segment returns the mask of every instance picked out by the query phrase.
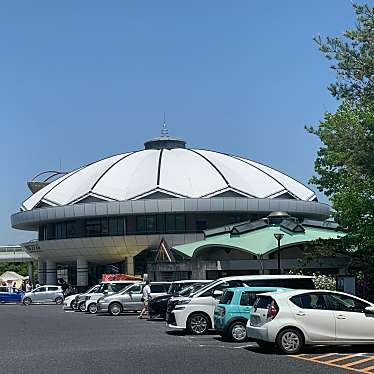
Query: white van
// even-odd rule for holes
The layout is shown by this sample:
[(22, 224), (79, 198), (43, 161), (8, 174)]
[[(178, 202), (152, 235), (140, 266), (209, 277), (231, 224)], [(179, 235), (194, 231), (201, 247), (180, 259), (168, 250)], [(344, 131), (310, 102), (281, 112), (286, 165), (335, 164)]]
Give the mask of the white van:
[(248, 286), (253, 287), (274, 287), (294, 289), (315, 289), (313, 278), (309, 276), (287, 275), (248, 275), (246, 276), (234, 276), (219, 279), (199, 289), (187, 298), (174, 298), (169, 301), (166, 319), (170, 328), (183, 330), (186, 329), (191, 333), (197, 335), (205, 333), (214, 326), (214, 310), (223, 292), (223, 290), (227, 288)]

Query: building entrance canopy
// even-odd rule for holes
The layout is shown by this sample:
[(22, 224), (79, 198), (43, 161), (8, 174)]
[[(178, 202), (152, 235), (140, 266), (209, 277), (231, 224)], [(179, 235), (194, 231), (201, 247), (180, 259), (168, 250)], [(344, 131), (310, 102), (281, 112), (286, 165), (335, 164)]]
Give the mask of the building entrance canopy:
[(273, 225), (269, 224), (264, 220), (230, 226), (220, 230), (214, 230), (206, 231), (204, 240), (173, 247), (175, 250), (188, 257), (196, 257), (202, 250), (212, 248), (224, 248), (241, 250), (253, 256), (260, 256), (268, 254), (277, 250), (277, 242), (274, 237), (274, 234), (280, 233), (284, 234), (281, 244), (281, 248), (299, 245), (312, 242), (318, 239), (338, 239), (344, 236), (344, 232), (337, 230), (337, 225), (332, 223), (330, 225), (322, 222), (307, 220), (302, 224), (296, 223), (290, 219), (285, 219), (278, 225)]

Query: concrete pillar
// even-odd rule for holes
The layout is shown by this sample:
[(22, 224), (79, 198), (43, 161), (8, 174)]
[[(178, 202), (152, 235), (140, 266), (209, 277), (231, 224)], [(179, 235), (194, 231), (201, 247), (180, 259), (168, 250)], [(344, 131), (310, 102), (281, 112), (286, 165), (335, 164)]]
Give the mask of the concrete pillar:
[(204, 280), (206, 279), (206, 275), (207, 267), (205, 262), (200, 260), (200, 261), (196, 259), (192, 259), (191, 261), (192, 279)]
[(57, 283), (57, 270), (56, 263), (50, 260), (47, 260), (46, 265), (46, 284), (51, 285), (56, 285)]
[(46, 284), (46, 277), (45, 262), (40, 260), (38, 262), (38, 281), (40, 285), (42, 285)]
[(33, 281), (33, 264), (34, 263), (30, 262), (28, 264), (28, 272), (29, 280), (32, 281)]
[(88, 264), (87, 260), (79, 258), (77, 260), (77, 287), (80, 288), (86, 288), (88, 285)]
[(126, 273), (129, 275), (135, 275), (134, 264), (134, 257), (128, 257), (127, 256), (126, 261), (127, 266)]

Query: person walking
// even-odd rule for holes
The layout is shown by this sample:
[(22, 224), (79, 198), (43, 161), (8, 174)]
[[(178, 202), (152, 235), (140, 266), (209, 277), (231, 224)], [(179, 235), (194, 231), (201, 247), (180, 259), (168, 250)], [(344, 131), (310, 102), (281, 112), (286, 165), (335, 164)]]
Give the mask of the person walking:
[(33, 287), (32, 288), (32, 284), (30, 280), (29, 280), (27, 284), (26, 285), (26, 292), (31, 292)]
[(142, 298), (143, 304), (143, 308), (139, 316), (139, 319), (142, 319), (144, 314), (147, 313), (148, 315), (148, 308), (149, 302), (151, 298), (151, 293), (150, 282), (151, 281), (147, 280), (144, 287), (142, 292), (143, 294)]

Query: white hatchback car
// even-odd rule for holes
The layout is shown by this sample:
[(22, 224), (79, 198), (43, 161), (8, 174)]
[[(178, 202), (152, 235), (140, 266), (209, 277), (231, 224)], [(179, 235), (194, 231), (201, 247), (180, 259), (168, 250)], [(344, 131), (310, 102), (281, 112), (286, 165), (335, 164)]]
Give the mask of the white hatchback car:
[(247, 324), (247, 336), (258, 343), (261, 347), (266, 348), (276, 345), (284, 354), (297, 354), (303, 349), (304, 345), (333, 345), (374, 344), (374, 304), (351, 295), (339, 292), (320, 290), (298, 290), (296, 291), (286, 291), (259, 295), (253, 307), (250, 318)]
[(23, 299), (23, 304), (28, 305), (35, 302), (42, 303), (48, 303), (53, 302), (57, 304), (57, 305), (61, 305), (64, 301), (64, 297), (63, 292), (61, 286), (49, 285), (43, 285), (45, 286), (40, 286), (36, 288), (30, 292), (26, 292)]

